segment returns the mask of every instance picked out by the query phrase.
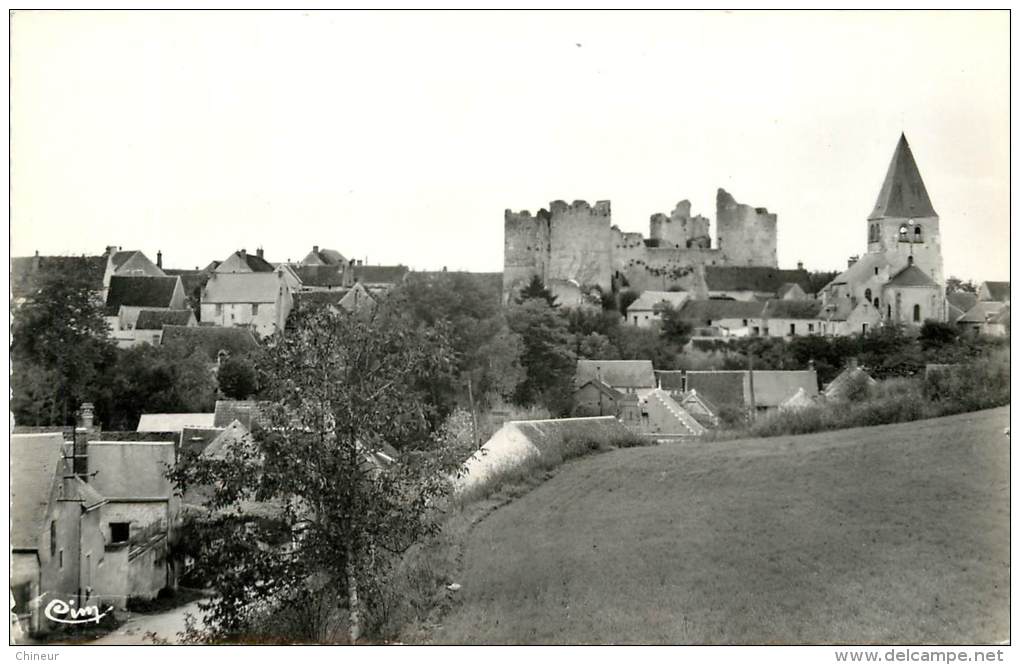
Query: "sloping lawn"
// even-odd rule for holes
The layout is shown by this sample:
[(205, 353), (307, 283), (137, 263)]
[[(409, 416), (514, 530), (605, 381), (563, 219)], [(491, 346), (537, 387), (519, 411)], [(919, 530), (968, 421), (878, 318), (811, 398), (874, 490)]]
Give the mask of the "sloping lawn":
[(552, 479), (486, 518), (468, 535), (458, 603), (432, 638), (436, 643), (714, 643), (966, 643), (1009, 639), (1009, 467), (1008, 408), (944, 418), (803, 436), (618, 450), (567, 464)]

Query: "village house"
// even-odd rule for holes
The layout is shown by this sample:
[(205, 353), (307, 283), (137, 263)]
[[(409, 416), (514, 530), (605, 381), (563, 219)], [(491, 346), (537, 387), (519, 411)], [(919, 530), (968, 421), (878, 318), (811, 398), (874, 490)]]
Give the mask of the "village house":
[(716, 410), (712, 415), (719, 417), (721, 409), (737, 410), (743, 412), (749, 410), (753, 404), (756, 411), (762, 412), (780, 408), (796, 397), (798, 402), (815, 399), (820, 394), (815, 369), (790, 371), (776, 370), (706, 370), (702, 371), (690, 370), (685, 373), (685, 387), (688, 392), (695, 391), (703, 405), (712, 405)]
[(877, 381), (858, 365), (856, 359), (851, 359), (846, 366), (825, 388), (821, 395), (827, 400), (834, 401), (844, 401), (854, 396), (854, 392), (860, 390), (867, 390), (877, 385)]
[(135, 334), (134, 344), (147, 343), (156, 346), (161, 344), (164, 326), (198, 327), (198, 323), (193, 310), (189, 309), (176, 309), (166, 310), (144, 309), (139, 312), (134, 328)]
[(160, 343), (166, 345), (179, 345), (201, 352), (209, 361), (211, 369), (215, 369), (219, 362), (232, 356), (245, 356), (258, 348), (258, 342), (248, 328), (226, 328), (218, 326), (202, 325), (197, 327), (166, 325), (163, 329)]
[(179, 433), (186, 428), (204, 428), (213, 427), (215, 413), (152, 413), (150, 414), (141, 414), (137, 428), (137, 432), (175, 432)]
[(978, 300), (988, 302), (1000, 302), (1008, 305), (1010, 302), (1010, 282), (994, 281), (985, 281), (980, 284), (978, 288)]
[(803, 263), (798, 263), (797, 268), (792, 270), (763, 266), (705, 266), (705, 280), (709, 299), (728, 299), (751, 302), (756, 300), (763, 301), (769, 299), (794, 300), (811, 298), (809, 274), (803, 269)]
[(651, 291), (644, 291), (636, 300), (627, 307), (626, 322), (638, 327), (650, 327), (661, 320), (661, 309), (668, 306), (679, 310), (691, 295), (685, 292)]
[(211, 324), (224, 327), (247, 327), (262, 336), (269, 336), (284, 329), (287, 318), (293, 306), (293, 291), (299, 287), (299, 281), (289, 267), (281, 266), (275, 267), (265, 260), (260, 249), (256, 255), (251, 255), (242, 249), (233, 254), (215, 268), (203, 289), (201, 301), (201, 320), (203, 324)]
[(763, 329), (761, 322), (766, 303), (755, 300), (750, 301), (728, 300), (687, 300), (680, 311), (681, 318), (694, 326), (694, 337), (736, 337), (768, 335), (769, 331)]
[(110, 280), (106, 298), (104, 314), (113, 340), (121, 347), (129, 347), (141, 342), (150, 342), (154, 331), (144, 330), (140, 339), (136, 330), (136, 325), (141, 312), (145, 310), (174, 311), (182, 312), (176, 316), (187, 316), (186, 300), (183, 286), (179, 277), (161, 276), (113, 275)]

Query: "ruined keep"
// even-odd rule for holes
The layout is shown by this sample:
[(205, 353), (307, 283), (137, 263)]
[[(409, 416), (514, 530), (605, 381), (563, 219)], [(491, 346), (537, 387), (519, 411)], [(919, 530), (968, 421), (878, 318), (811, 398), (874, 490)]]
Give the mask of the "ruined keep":
[(536, 275), (565, 304), (577, 304), (596, 287), (603, 293), (629, 288), (637, 291), (680, 289), (694, 293), (697, 298), (708, 296), (704, 266), (742, 266), (777, 267), (777, 216), (764, 209), (738, 203), (729, 193), (719, 188), (717, 195), (717, 244), (712, 248), (708, 217), (691, 214), (691, 202), (681, 200), (669, 215), (657, 213), (650, 216), (650, 233), (647, 239), (640, 233), (623, 231), (612, 223), (610, 201), (597, 201), (593, 206), (584, 201), (555, 201), (534, 215), (527, 211), (505, 210), (503, 297), (505, 303)]

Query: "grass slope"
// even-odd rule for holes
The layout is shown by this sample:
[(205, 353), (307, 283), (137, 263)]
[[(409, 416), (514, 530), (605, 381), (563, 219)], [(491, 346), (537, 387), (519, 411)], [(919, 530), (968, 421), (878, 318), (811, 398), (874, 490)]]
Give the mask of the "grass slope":
[(802, 436), (618, 450), (565, 465), (552, 479), (486, 518), (472, 530), (466, 546), (460, 600), (431, 640), (440, 643), (962, 643), (999, 641), (1009, 638), (1009, 469), (1008, 408), (936, 419)]

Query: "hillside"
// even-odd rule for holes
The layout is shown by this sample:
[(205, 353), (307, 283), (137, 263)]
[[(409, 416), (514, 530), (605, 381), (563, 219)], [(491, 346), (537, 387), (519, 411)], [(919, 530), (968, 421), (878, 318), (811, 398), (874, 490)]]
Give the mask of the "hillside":
[(490, 515), (472, 530), (466, 547), (459, 600), (432, 641), (440, 643), (970, 643), (1009, 639), (1009, 469), (1008, 408), (999, 409), (924, 421), (803, 436), (618, 450), (565, 465), (550, 481)]

